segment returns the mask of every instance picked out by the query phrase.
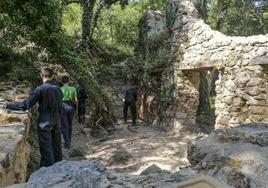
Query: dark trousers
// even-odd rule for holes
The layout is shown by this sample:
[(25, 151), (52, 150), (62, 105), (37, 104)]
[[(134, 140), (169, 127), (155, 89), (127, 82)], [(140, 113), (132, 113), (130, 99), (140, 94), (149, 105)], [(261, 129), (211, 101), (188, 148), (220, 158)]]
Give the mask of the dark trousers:
[(39, 144), (40, 152), (41, 156), (40, 167), (47, 167), (52, 165), (57, 162), (62, 160), (61, 138), (60, 126), (58, 125), (47, 124), (46, 126), (42, 128), (39, 125), (37, 130), (38, 132)]
[(136, 124), (136, 107), (135, 103), (126, 102), (125, 101), (123, 110), (124, 116), (124, 121), (127, 122), (128, 112), (128, 107), (130, 107), (131, 111), (132, 119), (132, 123), (133, 125)]
[(78, 105), (78, 119), (80, 123), (83, 122), (85, 122), (85, 102), (79, 102)]
[(72, 127), (73, 119), (75, 111), (75, 106), (69, 103), (62, 102), (61, 120), (61, 130), (63, 137), (65, 145), (64, 144), (65, 148), (70, 148), (71, 143)]

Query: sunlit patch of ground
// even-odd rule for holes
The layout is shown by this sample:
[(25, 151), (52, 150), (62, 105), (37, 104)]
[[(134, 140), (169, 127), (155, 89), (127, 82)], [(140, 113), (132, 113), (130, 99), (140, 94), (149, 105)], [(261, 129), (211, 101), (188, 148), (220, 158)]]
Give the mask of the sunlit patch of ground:
[(187, 158), (187, 151), (188, 145), (194, 141), (197, 137), (197, 134), (187, 133), (182, 134), (179, 136), (170, 136), (165, 132), (161, 132), (150, 127), (140, 126), (139, 129), (131, 130), (125, 125), (121, 124), (116, 127), (118, 129), (104, 142), (96, 142), (91, 145), (90, 151), (85, 155), (86, 159), (99, 159), (110, 169), (112, 169), (118, 172), (122, 172), (132, 174), (139, 174), (150, 165), (154, 164), (163, 169), (174, 172), (181, 167), (184, 167), (189, 165)]

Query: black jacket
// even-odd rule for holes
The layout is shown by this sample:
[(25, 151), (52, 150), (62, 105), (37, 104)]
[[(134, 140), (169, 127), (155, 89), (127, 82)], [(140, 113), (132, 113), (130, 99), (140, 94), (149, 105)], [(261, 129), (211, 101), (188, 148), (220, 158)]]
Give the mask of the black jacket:
[(130, 90), (129, 88), (126, 92), (125, 98), (125, 102), (130, 103), (135, 103), (137, 99), (137, 93), (136, 89), (132, 88)]
[(21, 102), (19, 102), (11, 103), (7, 105), (7, 109), (14, 110), (26, 110), (38, 103), (38, 114), (39, 112), (38, 122), (48, 122), (53, 124), (57, 124), (58, 122), (59, 121), (63, 95), (59, 87), (51, 82), (52, 81), (47, 81), (42, 85), (37, 87), (29, 96), (25, 101)]

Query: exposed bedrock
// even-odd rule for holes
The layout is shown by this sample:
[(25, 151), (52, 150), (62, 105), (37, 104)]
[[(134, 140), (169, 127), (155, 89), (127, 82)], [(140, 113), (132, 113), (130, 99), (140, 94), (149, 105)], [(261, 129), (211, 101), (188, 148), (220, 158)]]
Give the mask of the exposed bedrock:
[(42, 168), (32, 174), (28, 182), (24, 184), (20, 184), (11, 186), (10, 188), (46, 188), (50, 187), (57, 188), (63, 187), (74, 188), (106, 188), (110, 187), (119, 188), (123, 188), (127, 187), (132, 188), (152, 187), (163, 188), (176, 188), (177, 183), (188, 179), (196, 173), (196, 172), (190, 169), (186, 169), (178, 173), (170, 173), (163, 170), (155, 166), (149, 167), (144, 174), (137, 176), (133, 176), (125, 174), (113, 172), (108, 170), (97, 159), (92, 161), (63, 161), (59, 162), (52, 166), (47, 168)]
[(113, 171), (107, 170), (103, 164), (96, 160), (88, 161), (61, 161), (50, 167), (46, 168), (44, 167), (33, 173), (27, 183), (23, 184), (14, 185), (9, 188), (19, 188), (66, 187), (81, 188), (86, 187), (99, 188), (114, 187), (118, 188), (123, 187), (157, 187), (161, 188), (166, 187), (170, 188), (177, 187), (178, 183), (189, 179), (189, 185), (195, 185), (190, 181), (194, 181), (196, 176), (204, 175), (212, 177), (225, 186), (221, 187), (250, 188), (264, 188), (268, 187), (268, 182), (267, 178), (268, 174), (268, 124), (249, 124), (238, 127), (226, 129), (220, 129), (216, 130), (207, 137), (191, 146), (188, 151), (188, 158), (191, 164), (190, 167), (181, 169), (177, 172), (173, 173), (161, 169), (155, 165), (150, 166), (139, 175), (134, 176)]
[[(27, 167), (29, 160), (30, 150), (30, 146), (27, 140), (29, 134), (30, 126), (30, 115), (26, 112), (17, 112), (6, 110), (0, 109), (0, 187), (3, 187), (12, 184), (26, 181), (27, 171)], [(0, 87), (1, 91), (0, 96), (0, 102), (15, 101), (19, 101), (25, 99), (30, 90), (29, 86), (23, 85), (18, 85), (14, 87), (14, 83), (0, 83)]]
[(245, 188), (264, 188), (268, 187), (268, 135), (268, 124), (249, 124), (247, 125), (243, 125), (239, 127), (227, 129), (220, 129), (215, 131), (206, 138), (191, 146), (188, 152), (188, 158), (192, 165), (196, 169), (200, 172), (209, 175), (227, 183), (231, 186)]

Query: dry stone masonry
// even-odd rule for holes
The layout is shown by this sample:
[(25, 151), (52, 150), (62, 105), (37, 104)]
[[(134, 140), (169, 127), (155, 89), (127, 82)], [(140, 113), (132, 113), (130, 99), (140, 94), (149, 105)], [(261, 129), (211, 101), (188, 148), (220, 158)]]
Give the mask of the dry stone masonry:
[[(29, 134), (30, 122), (30, 118), (27, 112), (17, 112), (6, 110), (0, 109), (0, 187), (4, 187), (8, 185), (25, 181), (26, 177), (27, 165), (29, 161), (30, 147), (27, 141), (27, 137)], [(4, 102), (19, 101), (25, 99), (30, 90), (29, 86), (23, 85), (16, 85), (16, 87), (14, 83), (4, 83), (0, 83), (0, 102)]]
[(195, 124), (198, 104), (199, 102), (199, 70), (219, 69), (219, 79), (216, 83), (216, 91), (217, 93), (215, 105), (216, 109), (216, 128), (223, 128), (234, 127), (248, 123), (267, 123), (268, 121), (268, 54), (268, 35), (264, 35), (245, 37), (230, 37), (213, 30), (198, 17), (198, 13), (191, 0), (171, 0), (168, 4), (169, 11), (168, 12), (169, 19), (173, 19), (168, 23), (172, 23), (170, 28), (172, 32), (170, 39), (171, 45), (171, 54), (169, 66), (162, 76), (162, 96), (172, 96), (174, 100), (161, 112), (162, 119), (160, 124), (165, 125), (172, 124), (173, 131), (177, 131), (188, 127)]

